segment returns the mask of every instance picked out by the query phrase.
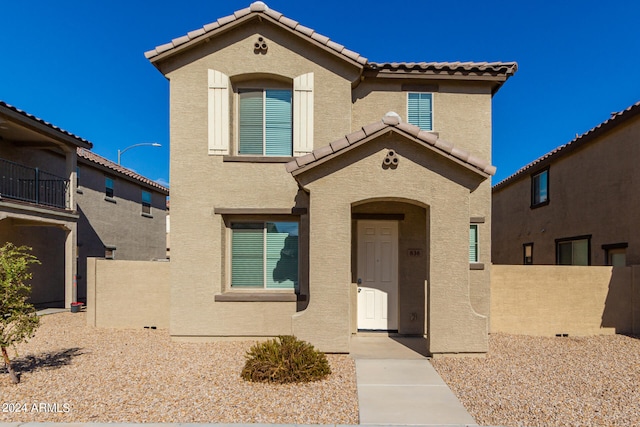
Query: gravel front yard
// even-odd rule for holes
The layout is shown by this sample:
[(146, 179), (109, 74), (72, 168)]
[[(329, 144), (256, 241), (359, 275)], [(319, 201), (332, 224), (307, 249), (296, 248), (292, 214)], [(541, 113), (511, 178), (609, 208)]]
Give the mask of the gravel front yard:
[(490, 353), (485, 359), (455, 358), (434, 360), (433, 365), (478, 423), (484, 425), (545, 427), (560, 426), (640, 426), (640, 337), (634, 338), (620, 335), (610, 336), (556, 338), (516, 336), (493, 334), (490, 339)]
[(327, 355), (333, 372), (329, 379), (315, 383), (283, 386), (247, 383), (238, 376), (244, 364), (244, 354), (254, 342), (182, 343), (172, 342), (166, 330), (113, 330), (86, 327), (85, 314), (60, 313), (41, 317), (42, 323), (34, 338), (18, 347), (17, 367), (22, 373), (21, 383), (14, 387), (6, 374), (0, 374), (0, 422), (160, 422), (257, 423), (358, 424), (358, 409), (354, 361), (345, 355)]
[[(35, 338), (18, 348), (17, 368), (22, 372), (22, 382), (14, 387), (6, 374), (0, 374), (0, 422), (178, 422), (312, 424), (358, 424), (358, 411), (354, 361), (345, 355), (328, 355), (333, 373), (328, 380), (311, 384), (282, 386), (246, 383), (239, 377), (246, 351), (254, 342), (173, 343), (165, 330), (111, 330), (86, 327), (84, 314), (62, 313), (43, 317)], [(446, 358), (431, 362), (479, 424), (509, 426), (640, 426), (640, 339), (623, 336), (548, 338), (494, 334), (490, 338), (490, 354), (485, 358)]]

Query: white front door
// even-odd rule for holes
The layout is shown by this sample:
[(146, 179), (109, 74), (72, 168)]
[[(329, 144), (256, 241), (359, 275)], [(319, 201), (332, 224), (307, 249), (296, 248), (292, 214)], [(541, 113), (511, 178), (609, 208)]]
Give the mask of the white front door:
[(358, 263), (357, 267), (358, 287), (358, 329), (369, 330), (398, 330), (398, 223), (394, 221), (358, 221)]

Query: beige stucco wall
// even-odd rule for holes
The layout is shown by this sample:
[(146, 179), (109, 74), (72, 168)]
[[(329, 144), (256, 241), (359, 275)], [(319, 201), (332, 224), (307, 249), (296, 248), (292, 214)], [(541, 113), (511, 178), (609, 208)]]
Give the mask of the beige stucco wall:
[(356, 130), (365, 125), (381, 119), (389, 110), (398, 113), (403, 121), (407, 122), (407, 92), (429, 92), (433, 94), (433, 130), (439, 137), (473, 153), (478, 157), (491, 161), (491, 90), (489, 86), (482, 86), (461, 82), (440, 82), (423, 80), (425, 90), (420, 90), (420, 85), (413, 84), (409, 86), (413, 90), (403, 90), (403, 84), (410, 84), (410, 80), (395, 79), (384, 81), (373, 79), (365, 79), (353, 92), (353, 121), (352, 130)]
[(491, 290), (491, 332), (518, 334), (552, 336), (557, 334), (584, 335), (623, 333), (632, 333), (636, 334), (640, 332), (640, 310), (637, 305), (640, 300), (640, 267), (614, 267), (538, 266), (494, 265), (492, 269)]
[[(224, 162), (222, 156), (207, 156), (207, 69), (213, 69), (224, 72), (235, 82), (248, 75), (263, 78), (272, 76), (291, 81), (294, 77), (310, 72), (314, 72), (314, 141), (317, 146), (324, 145), (350, 131), (350, 105), (351, 87), (348, 77), (355, 78), (356, 67), (346, 65), (332, 55), (288, 37), (287, 33), (268, 24), (256, 23), (221, 36), (196, 52), (189, 52), (166, 67), (173, 68), (184, 65), (169, 72), (171, 97), (171, 164), (172, 198), (171, 262), (172, 292), (171, 332), (174, 337), (223, 336), (229, 335), (266, 336), (291, 333), (291, 317), (297, 310), (296, 302), (215, 302), (215, 295), (227, 290), (229, 276), (225, 273), (228, 260), (225, 250), (227, 235), (223, 216), (213, 212), (217, 208), (282, 208), (303, 207), (296, 183), (285, 170), (283, 164)], [(269, 48), (267, 55), (252, 53), (258, 35), (264, 36)], [(232, 153), (235, 149), (233, 128), (231, 129)], [(232, 92), (230, 105), (234, 108), (234, 96)]]
[(88, 288), (87, 297), (87, 325), (92, 326), (114, 328), (140, 328), (154, 326), (167, 329), (169, 325), (169, 262), (135, 261), (122, 261), (88, 258), (87, 263)]
[[(352, 273), (350, 264), (352, 245), (352, 227), (351, 216), (352, 204), (382, 198), (406, 202), (429, 208), (428, 225), (430, 247), (427, 253), (428, 277), (425, 284), (428, 288), (429, 305), (425, 328), (428, 332), (429, 351), (433, 353), (487, 352), (488, 320), (471, 306), (468, 253), (469, 233), (469, 196), (483, 178), (397, 135), (389, 135), (374, 140), (335, 159), (300, 175), (301, 184), (310, 192), (310, 228), (309, 283), (311, 294), (309, 307), (294, 317), (294, 331), (296, 335), (317, 343), (320, 348), (344, 352), (348, 347), (348, 334), (351, 320), (349, 298), (353, 297)], [(397, 169), (382, 169), (382, 162), (389, 149), (395, 150), (400, 160)]]
[[(322, 147), (364, 125), (380, 119), (392, 109), (406, 116), (406, 94), (394, 89), (375, 90), (360, 96), (352, 92), (352, 84), (358, 80), (359, 68), (268, 23), (255, 20), (157, 64), (170, 81), (172, 214), (171, 247), (171, 335), (177, 339), (220, 339), (230, 336), (268, 336), (293, 333), (327, 351), (348, 351), (349, 334), (353, 331), (351, 303), (351, 205), (374, 198), (396, 198), (413, 203), (406, 213), (424, 216), (425, 233), (437, 231), (438, 250), (425, 250), (425, 267), (439, 261), (430, 291), (437, 302), (429, 315), (425, 309), (428, 282), (412, 273), (403, 272), (423, 302), (422, 308), (401, 293), (403, 314), (418, 313), (417, 320), (401, 321), (402, 330), (410, 334), (436, 330), (431, 341), (434, 352), (486, 352), (490, 232), (488, 221), (481, 230), (481, 261), (488, 267), (482, 271), (468, 271), (468, 232), (470, 216), (490, 217), (490, 182), (442, 158), (426, 157), (414, 147), (403, 146), (406, 164), (394, 172), (397, 179), (386, 182), (390, 174), (380, 175), (377, 156), (385, 148), (374, 144), (371, 160), (349, 158), (340, 160), (343, 169), (310, 185), (311, 194), (308, 198), (282, 164), (229, 161), (234, 159), (208, 155), (208, 88), (207, 75), (209, 68), (230, 76), (230, 155), (236, 153), (236, 91), (245, 81), (286, 83), (303, 74), (314, 72), (314, 148)], [(300, 254), (309, 252), (309, 260), (301, 259), (300, 288), (305, 300), (296, 302), (244, 302), (216, 301), (216, 296), (229, 291), (228, 222), (239, 217), (219, 214), (220, 209), (286, 209), (307, 208), (310, 214), (300, 217)], [(435, 100), (442, 105), (436, 114), (440, 136), (480, 157), (491, 160), (491, 95), (489, 89), (452, 83), (441, 86)], [(260, 35), (268, 45), (267, 53), (254, 53), (254, 44)], [(408, 226), (400, 249), (413, 243)], [(407, 159), (417, 156), (419, 165)], [(438, 216), (430, 217), (434, 208)], [(357, 165), (346, 164), (355, 159)], [(336, 234), (340, 238), (327, 241)]]
[(627, 265), (640, 264), (640, 232), (634, 212), (640, 211), (640, 196), (634, 184), (639, 178), (637, 160), (640, 156), (640, 118), (636, 117), (584, 146), (561, 157), (551, 163), (549, 171), (549, 205), (531, 209), (531, 174), (537, 173), (544, 164), (531, 168), (529, 172), (493, 193), (493, 262), (499, 264), (523, 264), (523, 243), (534, 243), (533, 264), (556, 264), (556, 239), (587, 235), (591, 235), (591, 265), (605, 265), (607, 260), (602, 245), (621, 243), (628, 243), (627, 254)]
[[(294, 78), (310, 72), (314, 72), (314, 147), (320, 147), (351, 132), (351, 83), (358, 75), (358, 69), (321, 49), (303, 42), (297, 37), (292, 37), (288, 32), (269, 23), (257, 21), (213, 39), (201, 48), (190, 51), (160, 66), (171, 82), (171, 138), (187, 138), (193, 143), (200, 142), (192, 147), (196, 152), (207, 152), (207, 133), (208, 69), (224, 72), (231, 80), (230, 102), (231, 110), (235, 111), (235, 99), (236, 83), (249, 78), (270, 79), (292, 83)], [(266, 54), (254, 53), (254, 44), (262, 36), (269, 47)], [(232, 113), (230, 130), (232, 145), (231, 153), (235, 153), (235, 130)]]
[[(491, 139), (492, 125), (491, 108), (492, 96), (490, 87), (467, 82), (454, 82), (421, 80), (419, 84), (412, 80), (392, 79), (386, 80), (374, 79), (365, 79), (353, 92), (353, 130), (357, 130), (362, 126), (380, 119), (387, 111), (396, 111), (403, 121), (407, 121), (407, 92), (429, 92), (433, 94), (433, 131), (441, 138), (491, 163)], [(486, 295), (490, 278), (491, 242), (491, 204), (486, 202), (491, 198), (491, 179), (482, 182), (469, 198), (469, 216), (483, 218), (484, 222), (478, 224), (480, 236), (479, 249), (479, 262), (485, 264), (485, 269), (470, 271), (471, 285), (470, 289), (471, 299), (474, 309), (487, 316), (489, 312), (489, 300)]]

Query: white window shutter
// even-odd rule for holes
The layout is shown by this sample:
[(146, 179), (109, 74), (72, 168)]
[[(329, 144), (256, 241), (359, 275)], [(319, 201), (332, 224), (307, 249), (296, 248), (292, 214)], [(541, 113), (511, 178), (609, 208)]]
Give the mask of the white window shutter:
[(220, 155), (229, 154), (229, 85), (229, 77), (220, 71), (208, 69), (208, 153), (211, 155)]
[(313, 151), (313, 136), (314, 126), (313, 122), (314, 116), (313, 100), (314, 73), (311, 72), (294, 78), (293, 85), (294, 92), (293, 99), (293, 140), (294, 156), (304, 155)]

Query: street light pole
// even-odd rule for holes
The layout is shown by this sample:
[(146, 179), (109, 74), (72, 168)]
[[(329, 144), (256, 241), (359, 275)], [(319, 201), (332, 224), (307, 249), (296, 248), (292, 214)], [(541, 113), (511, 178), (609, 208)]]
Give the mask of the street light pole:
[(161, 147), (161, 144), (157, 143), (152, 143), (148, 142), (150, 143), (140, 143), (129, 146), (122, 150), (118, 149), (117, 164), (120, 165), (121, 163), (121, 155), (131, 148), (142, 146), (146, 146)]

